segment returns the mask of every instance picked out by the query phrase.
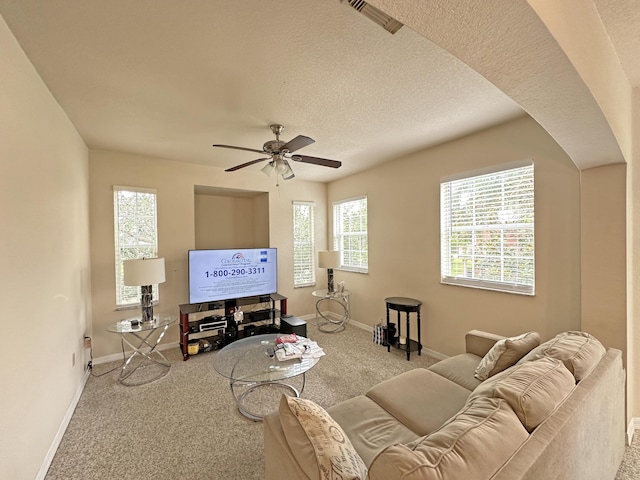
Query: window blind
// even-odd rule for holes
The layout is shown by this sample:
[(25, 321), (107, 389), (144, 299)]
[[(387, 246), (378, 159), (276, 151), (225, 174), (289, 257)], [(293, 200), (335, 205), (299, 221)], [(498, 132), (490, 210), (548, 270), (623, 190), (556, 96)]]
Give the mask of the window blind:
[(334, 235), (334, 250), (340, 251), (340, 268), (363, 273), (368, 272), (368, 231), (367, 196), (356, 198), (333, 203)]
[(441, 182), (441, 279), (443, 283), (533, 295), (535, 291), (534, 180), (534, 169), (532, 160), (490, 171), (473, 174), (461, 178), (447, 179)]
[(315, 284), (315, 240), (314, 236), (315, 224), (315, 204), (310, 202), (303, 202), (293, 201), (293, 253), (294, 259), (293, 263), (294, 269), (294, 287), (301, 287)]
[[(124, 285), (124, 278), (123, 261), (128, 259), (149, 258), (158, 257), (156, 189), (119, 186), (113, 185), (114, 197), (115, 271), (116, 295), (116, 305), (120, 307), (136, 305), (140, 303), (140, 291), (139, 287)], [(157, 285), (153, 285), (154, 301), (159, 300), (159, 292)]]

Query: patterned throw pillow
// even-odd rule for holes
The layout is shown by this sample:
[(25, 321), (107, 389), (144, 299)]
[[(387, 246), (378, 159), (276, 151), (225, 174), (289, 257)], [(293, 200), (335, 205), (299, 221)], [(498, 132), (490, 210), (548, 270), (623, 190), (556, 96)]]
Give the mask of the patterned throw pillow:
[(483, 358), (475, 371), (474, 377), (482, 381), (512, 366), (533, 349), (540, 344), (540, 335), (536, 332), (527, 332), (527, 333), (514, 337), (499, 340), (489, 351)]
[[(364, 480), (367, 476), (367, 468), (363, 461), (342, 429), (322, 407), (309, 400), (283, 395), (280, 406), (281, 422), (285, 436), (290, 447), (300, 466), (311, 479), (336, 480)], [(315, 456), (315, 463), (309, 454), (312, 450)]]

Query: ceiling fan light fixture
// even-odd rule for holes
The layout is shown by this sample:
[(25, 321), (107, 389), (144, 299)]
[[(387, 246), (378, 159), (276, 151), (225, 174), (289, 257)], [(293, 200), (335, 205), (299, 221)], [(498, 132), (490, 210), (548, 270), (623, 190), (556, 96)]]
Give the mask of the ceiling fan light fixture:
[(284, 173), (281, 174), (283, 179), (283, 180), (287, 180), (291, 179), (295, 177), (295, 175), (288, 162), (286, 160), (283, 162), (285, 165), (285, 169)]
[(266, 160), (269, 162), (260, 169), (266, 175), (270, 177), (275, 170), (276, 176), (281, 176), (283, 180), (288, 180), (294, 178), (295, 174), (291, 168), (288, 160), (334, 168), (341, 167), (341, 162), (317, 157), (297, 155), (290, 155), (294, 152), (315, 142), (312, 138), (303, 135), (299, 135), (287, 142), (280, 141), (279, 136), (285, 128), (279, 124), (273, 124), (271, 127), (272, 131), (276, 136), (276, 140), (269, 141), (264, 144), (262, 150), (237, 146), (220, 144), (213, 144), (212, 146), (218, 148), (226, 148), (254, 152), (268, 155), (268, 158), (260, 158), (234, 166), (225, 170), (225, 172), (232, 172)]
[(282, 158), (277, 156), (273, 162), (274, 163), (274, 167), (273, 168), (276, 173), (276, 174), (281, 175), (285, 174), (288, 170), (288, 166), (287, 166)]
[(265, 166), (261, 168), (261, 170), (265, 175), (270, 176), (274, 169), (272, 162), (269, 162), (265, 164)]

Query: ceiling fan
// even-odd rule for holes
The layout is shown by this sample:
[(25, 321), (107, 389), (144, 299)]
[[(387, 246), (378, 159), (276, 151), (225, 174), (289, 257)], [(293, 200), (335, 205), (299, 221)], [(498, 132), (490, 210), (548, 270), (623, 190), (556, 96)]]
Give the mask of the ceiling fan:
[(342, 166), (340, 161), (302, 155), (290, 155), (294, 152), (315, 142), (312, 138), (306, 136), (300, 135), (286, 143), (280, 140), (280, 136), (284, 130), (284, 126), (278, 124), (274, 124), (269, 126), (277, 139), (265, 142), (262, 150), (219, 144), (214, 144), (213, 147), (218, 147), (249, 151), (268, 155), (268, 157), (256, 159), (227, 169), (224, 171), (231, 172), (265, 160), (270, 160), (261, 170), (268, 175), (274, 172), (285, 180), (293, 179), (295, 175), (288, 161), (289, 159), (294, 161), (324, 166), (334, 168)]

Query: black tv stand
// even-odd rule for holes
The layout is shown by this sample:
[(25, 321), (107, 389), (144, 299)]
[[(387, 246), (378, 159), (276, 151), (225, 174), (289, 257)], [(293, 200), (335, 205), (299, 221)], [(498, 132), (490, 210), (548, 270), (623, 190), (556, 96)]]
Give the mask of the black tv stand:
[[(189, 357), (188, 347), (190, 341), (206, 339), (218, 345), (224, 345), (241, 338), (258, 333), (268, 333), (278, 331), (280, 315), (287, 315), (287, 297), (274, 292), (274, 294), (245, 297), (197, 304), (180, 304), (180, 346), (185, 362)], [(270, 307), (256, 311), (245, 312), (243, 322), (237, 328), (233, 317), (236, 307), (261, 304), (269, 303)], [(209, 315), (204, 318), (198, 313), (220, 311), (219, 315)], [(280, 309), (276, 309), (276, 302), (279, 302)]]

